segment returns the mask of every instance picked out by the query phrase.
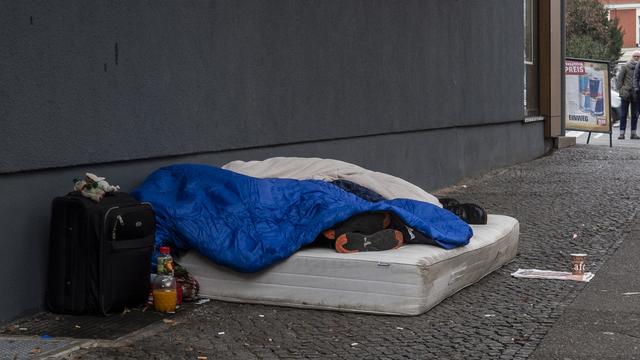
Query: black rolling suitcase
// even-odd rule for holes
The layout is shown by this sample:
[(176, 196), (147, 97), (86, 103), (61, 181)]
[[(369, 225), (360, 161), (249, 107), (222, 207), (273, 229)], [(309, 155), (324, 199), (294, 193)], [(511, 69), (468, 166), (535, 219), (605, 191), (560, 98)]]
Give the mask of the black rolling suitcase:
[(76, 192), (54, 199), (52, 206), (52, 215), (50, 227), (50, 240), (46, 303), (49, 310), (56, 313), (75, 314), (104, 314), (122, 310), (128, 306), (136, 306), (148, 301), (151, 260), (155, 233), (155, 216), (152, 208), (149, 204), (141, 203), (127, 193), (117, 192), (106, 195), (98, 204)]

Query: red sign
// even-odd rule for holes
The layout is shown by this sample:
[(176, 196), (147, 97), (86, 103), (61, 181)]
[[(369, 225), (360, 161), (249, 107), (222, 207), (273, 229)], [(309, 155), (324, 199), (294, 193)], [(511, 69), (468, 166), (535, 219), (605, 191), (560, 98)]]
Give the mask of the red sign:
[(567, 60), (565, 63), (565, 74), (568, 75), (581, 75), (585, 74), (584, 62)]

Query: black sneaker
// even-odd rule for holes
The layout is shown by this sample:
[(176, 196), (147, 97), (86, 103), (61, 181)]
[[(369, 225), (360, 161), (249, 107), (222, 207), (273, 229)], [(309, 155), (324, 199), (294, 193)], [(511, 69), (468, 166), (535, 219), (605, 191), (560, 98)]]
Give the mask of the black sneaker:
[(395, 249), (403, 245), (403, 236), (400, 231), (391, 229), (385, 229), (370, 235), (367, 235), (359, 233), (346, 233), (341, 235), (336, 239), (335, 246), (336, 251), (342, 253), (348, 253), (366, 251), (378, 251)]
[(487, 224), (487, 212), (483, 208), (478, 205), (469, 203), (459, 204), (445, 208), (450, 211), (459, 217), (464, 221), (469, 224)]
[(362, 213), (354, 216), (341, 223), (337, 224), (333, 228), (323, 231), (323, 235), (328, 239), (333, 240), (337, 238), (341, 235), (350, 232), (368, 234), (372, 234), (381, 230), (388, 228), (391, 221), (391, 215), (387, 212), (381, 212), (377, 213)]
[(391, 213), (391, 222), (389, 228), (392, 229), (401, 231), (403, 238), (403, 244), (422, 244), (437, 245), (437, 243), (430, 238), (426, 236), (419, 231), (412, 228), (406, 225), (402, 219), (393, 213)]
[(459, 205), (459, 201), (453, 198), (443, 197), (442, 198), (438, 198), (438, 200), (445, 209), (446, 209), (451, 206)]

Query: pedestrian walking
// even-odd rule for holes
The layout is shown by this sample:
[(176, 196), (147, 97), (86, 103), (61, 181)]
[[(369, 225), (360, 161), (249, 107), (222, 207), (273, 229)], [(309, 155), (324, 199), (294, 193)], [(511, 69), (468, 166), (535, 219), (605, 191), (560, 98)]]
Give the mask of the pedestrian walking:
[(638, 117), (638, 97), (637, 95), (640, 91), (640, 72), (638, 69), (638, 63), (640, 60), (640, 51), (634, 51), (630, 60), (622, 66), (618, 74), (616, 83), (621, 100), (621, 114), (619, 131), (619, 135), (618, 139), (625, 139), (625, 133), (629, 107), (631, 111), (631, 139), (640, 139), (636, 132)]

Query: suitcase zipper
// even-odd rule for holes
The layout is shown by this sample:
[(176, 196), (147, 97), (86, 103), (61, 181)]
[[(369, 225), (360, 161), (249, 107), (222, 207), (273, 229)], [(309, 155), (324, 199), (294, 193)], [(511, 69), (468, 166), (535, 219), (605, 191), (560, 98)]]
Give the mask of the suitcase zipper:
[[(116, 209), (120, 208), (120, 206), (115, 206), (108, 209), (105, 214), (104, 217), (103, 229), (106, 229), (107, 225), (107, 222), (110, 212)], [(115, 232), (117, 224), (117, 220), (115, 223), (114, 221), (114, 226), (112, 232), (112, 240), (115, 240)]]
[(124, 221), (121, 215), (117, 215), (116, 218), (117, 221), (115, 221), (112, 230), (112, 240), (115, 241), (116, 239), (116, 230), (119, 222), (120, 224), (120, 226), (124, 226)]

